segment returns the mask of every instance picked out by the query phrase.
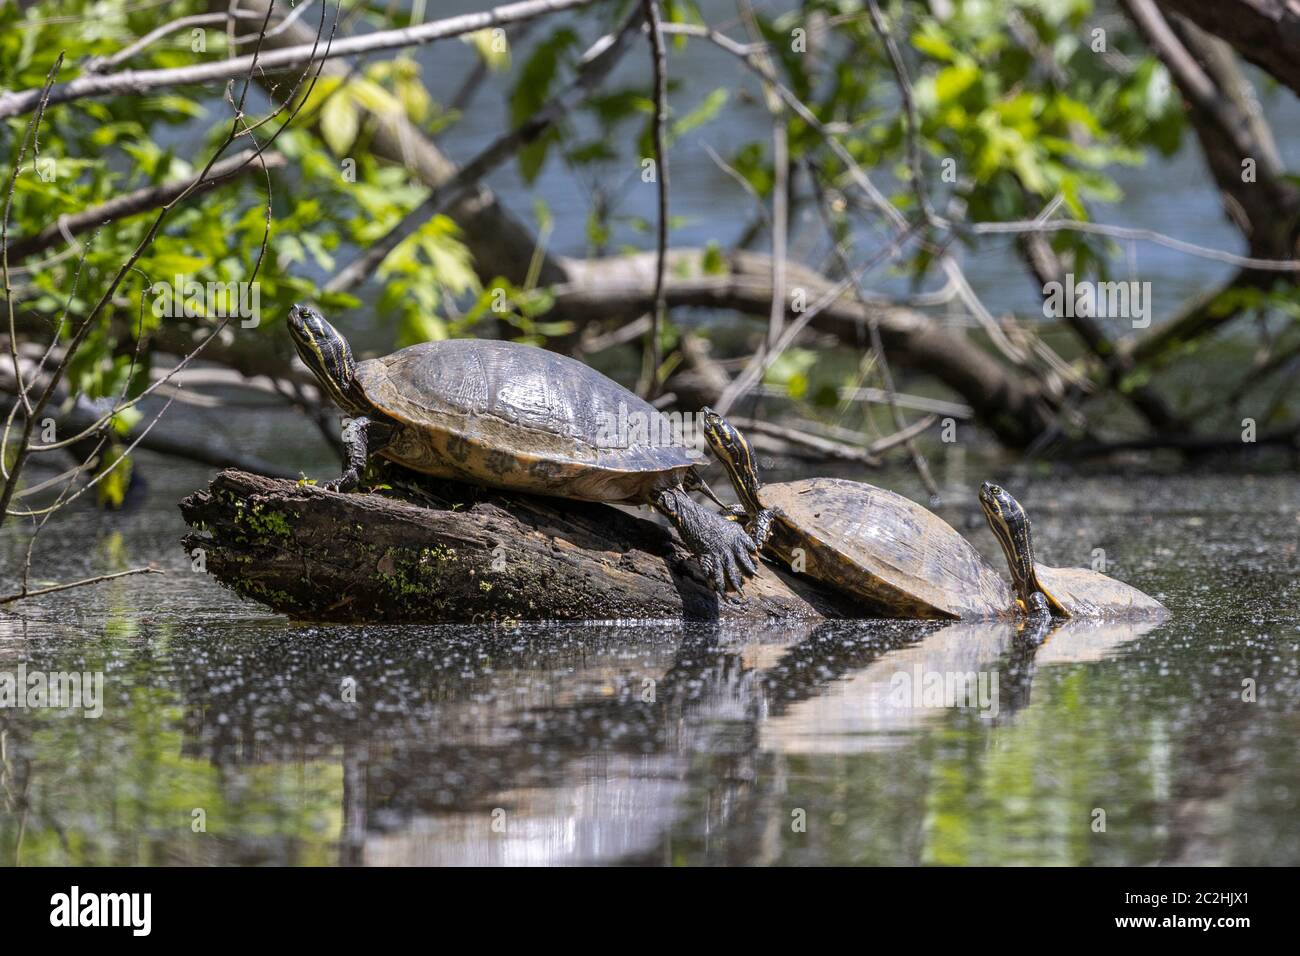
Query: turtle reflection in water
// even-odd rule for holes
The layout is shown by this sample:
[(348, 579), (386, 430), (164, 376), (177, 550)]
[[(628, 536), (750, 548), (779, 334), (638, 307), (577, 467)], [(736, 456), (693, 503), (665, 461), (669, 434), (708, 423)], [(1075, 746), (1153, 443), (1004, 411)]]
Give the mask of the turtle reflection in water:
[(580, 362), (537, 347), (489, 340), (449, 340), (417, 344), (389, 355), (356, 363), (346, 340), (315, 309), (295, 305), (286, 322), (299, 355), (333, 401), (352, 419), (342, 433), (348, 461), (342, 476), (322, 486), (344, 492), (356, 487), (369, 455), (376, 454), (417, 472), (507, 490), (591, 501), (651, 505), (672, 523), (718, 591), (741, 588), (744, 576), (755, 573), (756, 544), (740, 526), (692, 500), (689, 490), (708, 492), (685, 445), (610, 439), (609, 422), (657, 419), (661, 413), (628, 390)]
[(1091, 570), (1049, 568), (1034, 561), (1029, 523), (1022, 507), (1004, 490), (987, 482), (981, 490), (981, 506), (1006, 555), (1011, 571), (1014, 591), (967, 540), (936, 515), (906, 497), (863, 483), (828, 477), (765, 485), (760, 481), (752, 448), (742, 434), (715, 412), (706, 408), (702, 413), (704, 435), (733, 483), (752, 537), (767, 552), (794, 569), (859, 598), (871, 613), (892, 617), (971, 619), (1009, 616), (1019, 612), (1067, 617), (1161, 612), (1160, 602), (1127, 585)]

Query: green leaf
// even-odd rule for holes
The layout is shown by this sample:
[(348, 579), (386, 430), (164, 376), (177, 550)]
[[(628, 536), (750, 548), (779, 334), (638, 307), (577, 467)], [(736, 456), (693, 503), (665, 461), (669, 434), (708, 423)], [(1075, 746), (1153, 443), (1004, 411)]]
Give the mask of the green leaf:
[(327, 99), (321, 112), (320, 125), (322, 136), (335, 156), (343, 157), (355, 141), (359, 130), (359, 117), (357, 109), (347, 95), (341, 92)]
[[(518, 126), (539, 110), (548, 99), (565, 54), (579, 43), (578, 38), (572, 29), (562, 28), (537, 46), (522, 69), (510, 96), (511, 125)], [(550, 147), (559, 138), (553, 127), (520, 152), (518, 158), (521, 177), (531, 186), (544, 165)]]
[(707, 244), (702, 262), (702, 270), (707, 275), (723, 275), (727, 270), (726, 262), (721, 250), (720, 246), (716, 240), (712, 240)]
[(113, 443), (106, 449), (97, 475), (100, 479), (96, 486), (96, 496), (101, 507), (115, 510), (121, 507), (125, 500), (132, 473), (132, 460), (128, 457), (123, 457), (123, 447)]
[(935, 95), (940, 105), (946, 105), (956, 100), (979, 79), (981, 70), (976, 66), (970, 63), (957, 66), (951, 66), (940, 70), (935, 79)]
[(485, 65), (494, 72), (506, 71), (511, 65), (511, 54), (508, 38), (501, 28), (489, 28), (463, 35), (460, 40), (473, 46)]
[(698, 105), (671, 125), (669, 140), (676, 140), (688, 132), (710, 121), (716, 117), (728, 100), (729, 96), (728, 90), (724, 88), (718, 88), (709, 93)]
[(912, 35), (912, 44), (915, 49), (935, 59), (951, 63), (957, 56), (956, 50), (952, 46), (941, 34), (941, 30), (935, 23), (927, 23), (922, 29)]
[(448, 338), (446, 324), (440, 317), (412, 309), (404, 313), (400, 327), (397, 344), (402, 347), (429, 341), (438, 341)]

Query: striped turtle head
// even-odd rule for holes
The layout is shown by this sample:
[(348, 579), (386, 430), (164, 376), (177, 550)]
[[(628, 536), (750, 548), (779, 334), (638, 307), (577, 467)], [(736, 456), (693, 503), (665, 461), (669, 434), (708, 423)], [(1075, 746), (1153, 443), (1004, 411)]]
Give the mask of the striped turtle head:
[(367, 408), (366, 404), (358, 401), (355, 380), (356, 366), (350, 346), (340, 333), (316, 310), (308, 306), (294, 305), (288, 312), (287, 325), (299, 356), (329, 397), (344, 411), (350, 414), (362, 414)]
[(705, 406), (699, 414), (704, 435), (713, 453), (724, 467), (742, 504), (751, 517), (762, 510), (758, 495), (761, 484), (752, 447), (741, 433), (717, 412)]
[(990, 482), (983, 482), (979, 494), (979, 500), (985, 516), (1006, 557), (1018, 598), (1029, 608), (1033, 607), (1033, 594), (1040, 591), (1035, 570), (1031, 533), (1027, 514), (1019, 502), (1003, 488)]

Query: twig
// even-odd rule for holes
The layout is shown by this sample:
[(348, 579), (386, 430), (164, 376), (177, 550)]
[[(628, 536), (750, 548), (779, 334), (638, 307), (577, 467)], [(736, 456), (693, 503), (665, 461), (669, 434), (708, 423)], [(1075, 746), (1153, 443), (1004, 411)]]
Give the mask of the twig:
[(0, 597), (0, 604), (7, 604), (34, 597), (103, 582), (127, 576), (142, 574), (161, 574), (166, 573), (161, 569), (150, 567), (141, 567), (110, 574), (102, 575), (34, 590), (25, 591)]
[[(32, 415), (32, 407), (21, 375), (17, 350), (16, 319), (10, 273), (8, 229), (17, 182), (29, 143), (35, 142), (34, 150), (39, 151), (38, 131), (48, 99), (42, 99), (27, 127), (9, 178), (4, 209), (0, 221), (0, 267), (3, 271), (3, 283), (9, 326), (9, 345), (13, 371), (17, 383), (19, 402), (28, 416)], [(47, 98), (65, 56), (61, 51), (46, 77), (44, 92)], [(0, 445), (0, 465), (6, 479), (10, 478), (5, 460), (5, 449)]]
[(648, 31), (652, 60), (654, 100), (653, 139), (657, 201), (656, 263), (651, 327), (645, 340), (642, 375), (639, 391), (644, 397), (654, 398), (659, 388), (659, 374), (661, 363), (661, 340), (666, 311), (664, 285), (668, 240), (669, 175), (665, 139), (665, 129), (667, 109), (667, 59), (658, 0), (641, 0)]
[[(974, 418), (974, 410), (968, 405), (944, 401), (921, 396), (894, 392), (893, 399), (900, 406), (956, 419), (967, 420)], [(844, 401), (863, 401), (873, 403), (887, 403), (890, 399), (890, 394), (884, 390), (867, 387), (846, 387), (838, 390), (838, 396)]]
[[(14, 240), (9, 247), (10, 254), (16, 257), (26, 257), (43, 251), (63, 240), (90, 230), (106, 222), (118, 220), (166, 205), (188, 191), (192, 194), (210, 189), (249, 170), (251, 162), (257, 158), (257, 151), (249, 148), (214, 165), (206, 179), (194, 176), (140, 189), (74, 214), (61, 216), (57, 221), (37, 233)], [(268, 169), (277, 169), (286, 166), (287, 159), (279, 152), (263, 152), (262, 157)]]
[(754, 201), (757, 212), (761, 221), (770, 228), (772, 227), (772, 219), (762, 199), (749, 181), (737, 170), (729, 164), (706, 142), (703, 147), (710, 158), (721, 171), (739, 185)]
[(1134, 228), (1068, 219), (1046, 221), (1032, 220), (953, 224), (954, 230), (974, 235), (1049, 233), (1072, 231), (1131, 241), (1148, 241), (1199, 258), (1238, 266), (1243, 268), (1281, 273), (1300, 273), (1300, 259), (1269, 259), (1244, 256), (1195, 244), (1147, 228)]
[(911, 84), (899, 49), (876, 0), (868, 0), (870, 18), (874, 29), (886, 49), (901, 97), (906, 128), (905, 140), (908, 166), (911, 174), (912, 186), (921, 213), (927, 223), (933, 222), (935, 217), (924, 183), (919, 137), (920, 126)]
[[(888, 396), (888, 402), (897, 432), (905, 434), (908, 426), (896, 398), (896, 389), (891, 367), (884, 349), (878, 323), (871, 312), (867, 321), (872, 350), (878, 360), (882, 384)], [(866, 307), (865, 290), (842, 247), (836, 240), (831, 214), (824, 192), (815, 172), (809, 166), (809, 174), (819, 210), (831, 241), (833, 253), (839, 264), (841, 271), (851, 279), (852, 287), (861, 304)], [(940, 499), (939, 491), (924, 457), (910, 436), (903, 440), (921, 481), (926, 487), (933, 502), (937, 503)]]
[(262, 15), (251, 11), (236, 10), (228, 12), (199, 14), (181, 17), (154, 29), (114, 54), (88, 58), (81, 64), (84, 71), (91, 73), (101, 73), (130, 59), (157, 41), (169, 35), (189, 28), (225, 24), (231, 17), (252, 20), (262, 20)]
[[(480, 57), (447, 103), (447, 112), (463, 113), (475, 97), (484, 87), (484, 82), (490, 69), (487, 60)], [(525, 21), (520, 23), (507, 33), (509, 45), (513, 48), (528, 35), (536, 21)]]
[(768, 421), (741, 416), (731, 416), (730, 421), (744, 431), (775, 438), (804, 447), (828, 458), (858, 462), (877, 468), (881, 463), (880, 459), (860, 444), (851, 444), (811, 433), (806, 430), (778, 425)]
[[(48, 101), (51, 105), (110, 94), (137, 94), (163, 87), (181, 86), (236, 78), (254, 69), (266, 72), (308, 66), (316, 61), (423, 44), (562, 11), (591, 5), (596, 0), (524, 0), (486, 11), (461, 15), (412, 27), (374, 32), (346, 39), (320, 51), (314, 44), (291, 47), (264, 54), (256, 53), (191, 66), (87, 76), (54, 85)], [(42, 98), (41, 90), (23, 90), (0, 95), (0, 119), (22, 114), (36, 107)]]
[[(850, 270), (847, 276), (831, 288), (784, 329), (776, 344), (770, 349), (764, 346), (757, 350), (740, 374), (732, 380), (714, 405), (719, 413), (725, 415), (739, 398), (763, 376), (810, 322), (834, 303), (858, 281), (859, 277), (886, 259), (895, 256), (912, 232), (911, 227), (875, 254), (855, 272)], [(871, 311), (865, 304), (864, 309)]]
[(934, 414), (927, 414), (913, 423), (893, 434), (884, 437), (874, 442), (868, 447), (868, 451), (874, 454), (879, 454), (900, 444), (907, 444), (927, 430), (938, 420), (938, 416)]
[[(774, 348), (781, 335), (786, 309), (785, 287), (788, 232), (789, 168), (788, 134), (785, 113), (781, 99), (774, 87), (776, 75), (769, 57), (765, 51), (754, 56), (764, 76), (763, 85), (765, 103), (771, 118), (773, 147), (772, 251), (773, 273), (772, 279), (773, 291), (767, 339), (769, 349)], [(738, 0), (738, 6), (752, 39), (760, 41), (762, 36), (754, 10), (749, 0)]]
[[(241, 44), (253, 41), (260, 42), (278, 35), (289, 29), (297, 19), (301, 17), (311, 6), (314, 0), (303, 0), (294, 8), (272, 29), (256, 34), (247, 34), (233, 38), (236, 44)], [(356, 13), (363, 9), (364, 5), (358, 3), (351, 13)], [(253, 16), (259, 16), (255, 12)]]

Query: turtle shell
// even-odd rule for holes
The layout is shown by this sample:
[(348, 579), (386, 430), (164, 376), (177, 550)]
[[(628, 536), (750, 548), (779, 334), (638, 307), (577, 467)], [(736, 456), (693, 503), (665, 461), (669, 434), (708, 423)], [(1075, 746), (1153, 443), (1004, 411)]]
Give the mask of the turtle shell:
[(599, 501), (643, 501), (653, 488), (676, 482), (696, 463), (667, 416), (606, 376), (573, 359), (539, 348), (507, 342), (461, 339), (418, 344), (357, 365), (356, 381), (374, 408), (400, 427), (379, 454), (417, 471), (510, 489)]
[(1150, 614), (1167, 610), (1159, 601), (1129, 585), (1087, 568), (1052, 568), (1036, 563), (1035, 568), (1040, 584), (1072, 617), (1111, 617)]
[(794, 569), (861, 598), (872, 613), (893, 617), (960, 618), (985, 618), (1011, 615), (1016, 605), (1010, 586), (965, 538), (935, 514), (899, 494), (862, 483), (829, 477), (766, 485), (760, 489), (761, 504), (778, 512), (767, 546)]

